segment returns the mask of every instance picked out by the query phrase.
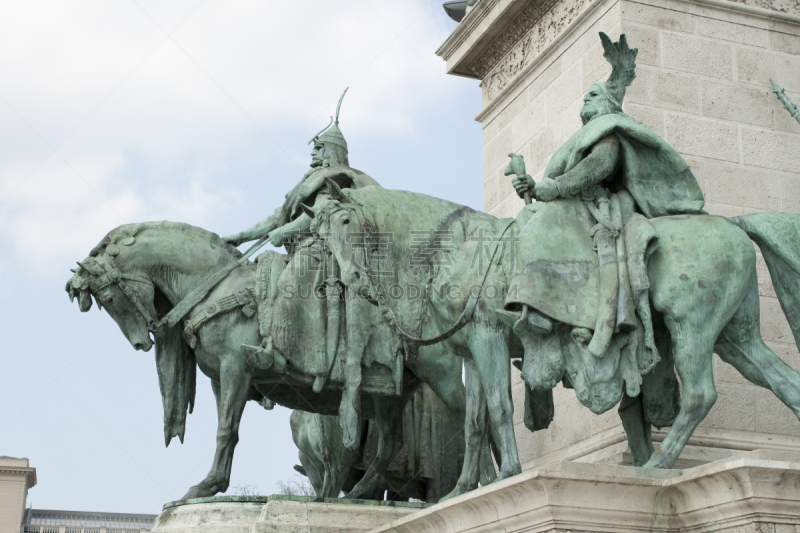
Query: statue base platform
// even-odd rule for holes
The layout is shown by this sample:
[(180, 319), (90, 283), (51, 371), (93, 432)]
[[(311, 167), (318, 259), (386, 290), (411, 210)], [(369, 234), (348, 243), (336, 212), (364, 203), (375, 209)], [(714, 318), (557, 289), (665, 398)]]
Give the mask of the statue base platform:
[(371, 533), (443, 533), (470, 532), (583, 533), (684, 532), (753, 533), (757, 532), (786, 533), (800, 532), (800, 453), (769, 450), (756, 450), (684, 470), (658, 470), (626, 466), (577, 462), (564, 462), (536, 469), (427, 508), (373, 529)]
[(386, 502), (293, 496), (275, 495), (271, 496), (227, 496), (182, 500), (166, 504), (155, 523), (152, 533), (358, 533), (365, 532), (426, 508), (428, 504), (403, 502)]

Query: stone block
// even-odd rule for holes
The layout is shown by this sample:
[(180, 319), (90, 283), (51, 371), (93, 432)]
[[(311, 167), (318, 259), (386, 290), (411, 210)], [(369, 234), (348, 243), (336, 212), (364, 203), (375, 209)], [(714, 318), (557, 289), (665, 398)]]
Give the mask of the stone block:
[(771, 31), (773, 32), (769, 32), (769, 47), (774, 50), (783, 52), (794, 55), (800, 55), (800, 37), (786, 33)]
[(710, 428), (745, 431), (755, 431), (753, 424), (756, 414), (755, 386), (718, 382), (716, 386), (718, 397), (716, 402), (707, 416), (700, 424), (698, 428)]
[(527, 107), (515, 117), (511, 124), (512, 132), (512, 139), (510, 151), (518, 151), (540, 133), (545, 128), (546, 122), (546, 116), (545, 95), (541, 94), (528, 103)]
[(524, 113), (528, 103), (527, 92), (522, 92), (513, 99), (498, 115), (495, 120), (498, 124), (498, 128), (503, 129), (518, 116)]
[(769, 79), (772, 79), (783, 87), (791, 91), (800, 91), (800, 58), (794, 57), (773, 52), (742, 48), (736, 48), (736, 62), (737, 80), (742, 82), (749, 83), (766, 88), (770, 88)]
[(757, 272), (759, 288), (759, 295), (775, 298), (777, 297), (771, 279), (766, 263), (762, 255), (758, 253), (757, 258)]
[(704, 208), (709, 214), (729, 217), (740, 216), (744, 214), (744, 208), (740, 206), (725, 204), (719, 204), (707, 201)]
[(635, 104), (629, 104), (626, 99), (624, 106), (625, 112), (649, 127), (654, 132), (660, 136), (664, 137), (664, 114), (663, 110), (657, 108)]
[(698, 34), (704, 36), (736, 43), (743, 44), (765, 48), (767, 45), (767, 38), (768, 32), (763, 29), (736, 23), (729, 22), (707, 17), (697, 17), (695, 20)]
[(785, 343), (794, 343), (794, 337), (790, 327), (781, 307), (777, 299), (761, 297), (761, 332), (764, 340)]
[(546, 89), (546, 99), (547, 119), (550, 123), (567, 108), (577, 100), (581, 100), (584, 93), (582, 88), (580, 64), (576, 64), (567, 70)]
[(723, 123), (717, 121), (677, 115), (672, 113), (666, 113), (666, 140), (681, 153), (739, 163), (739, 153), (736, 127), (732, 125)]
[(733, 53), (730, 45), (720, 43), (704, 38), (665, 32), (662, 36), (662, 48), (663, 66), (669, 69), (722, 79), (733, 79)]
[(559, 449), (581, 441), (591, 436), (591, 418), (594, 416), (589, 409), (583, 406), (577, 399), (573, 401), (561, 403), (555, 406), (555, 421), (568, 421), (568, 423), (563, 422), (552, 425), (550, 429), (554, 449)]
[(488, 143), (484, 145), (484, 170), (483, 175), (486, 176), (494, 172), (500, 166), (506, 163), (508, 159), (508, 153), (510, 150), (512, 133), (511, 128), (506, 127), (491, 139)]
[(494, 206), (495, 206), (498, 200), (498, 185), (497, 181), (494, 177), (488, 176), (484, 178), (484, 210), (486, 211), (490, 210)]
[[(771, 115), (773, 119), (772, 129), (794, 133), (800, 133), (800, 123), (785, 109), (783, 104), (778, 99), (775, 94), (770, 92), (769, 97), (769, 101), (771, 108)], [(786, 95), (794, 102), (800, 102), (800, 93), (786, 91)]]
[(604, 413), (592, 416), (590, 422), (590, 431), (593, 436), (601, 432), (614, 428), (622, 428), (622, 423), (618, 411), (618, 406), (615, 406)]
[(574, 102), (570, 107), (569, 106), (558, 120), (561, 124), (562, 138), (562, 143), (568, 141), (570, 137), (578, 131), (583, 125), (582, 121), (580, 117), (580, 112), (584, 104), (583, 100)]
[(772, 105), (770, 98), (775, 99), (773, 94), (766, 90), (738, 85), (734, 85), (709, 81), (702, 81), (702, 115), (735, 122), (745, 123), (768, 128), (772, 125)]
[(660, 66), (660, 48), (658, 31), (654, 29), (641, 26), (625, 22), (622, 26), (622, 32), (626, 35), (629, 45), (638, 49), (637, 60), (637, 64), (656, 66)]
[(709, 161), (704, 166), (705, 173), (703, 183), (703, 188), (707, 202), (729, 204), (767, 210), (780, 210), (783, 180), (773, 173), (736, 165), (727, 165)]
[(553, 445), (551, 434), (552, 427), (547, 429), (532, 432), (521, 423), (514, 426), (520, 460), (523, 465), (555, 451)]
[(781, 204), (781, 209), (782, 211), (800, 214), (800, 176), (794, 175), (787, 175), (784, 179), (784, 191)]
[(772, 391), (760, 388), (755, 391), (757, 404), (757, 416), (756, 420), (757, 430), (762, 433), (800, 436), (800, 421), (790, 408), (785, 405)]
[(553, 123), (549, 123), (545, 129), (530, 142), (529, 149), (530, 157), (526, 162), (526, 168), (528, 173), (532, 175), (544, 169), (553, 153), (559, 148), (562, 142), (562, 125), (560, 121), (556, 121)]
[(664, 72), (656, 71), (651, 78), (652, 88), (652, 106), (660, 108), (687, 112), (699, 115), (699, 81), (696, 77), (672, 72)]
[(529, 102), (533, 100), (538, 96), (544, 93), (547, 88), (563, 73), (562, 62), (558, 60), (549, 65), (535, 78), (530, 81), (527, 88)]
[(652, 105), (652, 88), (654, 84), (654, 80), (656, 71), (648, 68), (637, 68), (637, 77), (631, 85), (627, 89), (623, 105), (631, 104), (648, 105)]
[(678, 32), (693, 33), (695, 28), (695, 17), (689, 14), (679, 12), (674, 10), (625, 1), (622, 4), (622, 16), (623, 22), (629, 21), (641, 24)]
[(758, 167), (789, 172), (796, 172), (799, 167), (797, 155), (800, 151), (800, 135), (759, 130), (748, 128), (741, 128), (742, 162), (746, 165), (750, 165)]
[(599, 42), (589, 48), (587, 52), (580, 57), (582, 76), (582, 94), (585, 94), (593, 84), (607, 79), (611, 71), (611, 66), (603, 56), (603, 49)]

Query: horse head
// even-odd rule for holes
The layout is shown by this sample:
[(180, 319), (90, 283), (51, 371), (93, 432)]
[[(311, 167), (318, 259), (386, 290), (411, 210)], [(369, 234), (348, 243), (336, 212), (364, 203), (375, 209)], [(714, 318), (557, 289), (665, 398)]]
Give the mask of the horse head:
[(347, 196), (346, 191), (341, 191), (334, 182), (328, 181), (330, 196), (317, 201), (312, 212), (306, 211), (309, 215), (313, 215), (312, 231), (324, 239), (328, 247), (340, 266), (342, 283), (358, 294), (369, 297), (373, 290), (370, 282), (368, 259), (376, 243), (373, 237), (376, 233), (374, 227), (365, 217), (362, 208)]
[[(92, 252), (90, 256), (78, 263), (79, 267), (67, 283), (65, 288), (72, 302), (77, 297), (81, 312), (87, 312), (91, 308), (93, 296), (100, 310), (105, 308), (127, 339), (136, 350), (148, 351), (154, 346), (150, 335), (155, 323), (156, 312), (154, 304), (154, 286), (146, 274), (136, 269), (125, 268), (129, 262), (125, 260), (130, 246), (120, 246), (107, 237)], [(130, 242), (131, 237), (127, 237), (125, 242)]]

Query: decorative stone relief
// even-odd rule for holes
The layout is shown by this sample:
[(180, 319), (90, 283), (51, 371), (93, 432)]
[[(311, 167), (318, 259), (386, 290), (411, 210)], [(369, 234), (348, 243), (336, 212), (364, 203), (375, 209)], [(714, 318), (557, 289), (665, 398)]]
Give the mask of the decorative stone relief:
[(473, 73), (482, 79), (486, 97), (491, 100), (514, 79), (521, 70), (532, 61), (548, 45), (588, 6), (589, 0), (554, 0), (548, 2), (534, 3), (524, 10), (475, 64), (470, 67)]
[(774, 11), (795, 15), (800, 15), (800, 0), (727, 0), (733, 2), (758, 7)]

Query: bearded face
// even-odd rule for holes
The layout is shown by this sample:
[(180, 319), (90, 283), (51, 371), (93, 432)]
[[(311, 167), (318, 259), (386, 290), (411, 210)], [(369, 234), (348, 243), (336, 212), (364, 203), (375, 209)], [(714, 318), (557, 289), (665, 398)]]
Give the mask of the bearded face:
[(311, 154), (312, 158), (310, 166), (314, 168), (349, 164), (346, 149), (334, 144), (322, 142), (316, 142)]
[(617, 112), (617, 107), (608, 98), (598, 83), (591, 87), (584, 97), (584, 105), (581, 110), (580, 116), (584, 125), (588, 123), (594, 117)]

